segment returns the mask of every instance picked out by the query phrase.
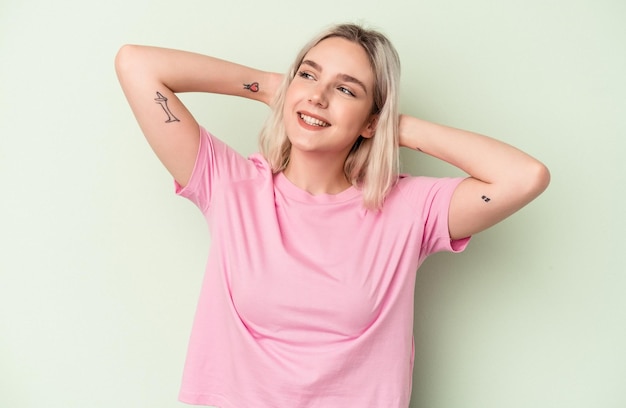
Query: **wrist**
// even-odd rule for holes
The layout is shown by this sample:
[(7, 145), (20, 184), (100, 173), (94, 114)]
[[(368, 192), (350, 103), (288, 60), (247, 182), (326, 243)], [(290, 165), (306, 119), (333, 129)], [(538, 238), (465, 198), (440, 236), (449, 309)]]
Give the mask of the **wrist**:
[(414, 117), (405, 114), (401, 114), (399, 122), (399, 143), (400, 147), (405, 147), (414, 150), (422, 151), (421, 147), (420, 138), (421, 131), (420, 130), (420, 120)]

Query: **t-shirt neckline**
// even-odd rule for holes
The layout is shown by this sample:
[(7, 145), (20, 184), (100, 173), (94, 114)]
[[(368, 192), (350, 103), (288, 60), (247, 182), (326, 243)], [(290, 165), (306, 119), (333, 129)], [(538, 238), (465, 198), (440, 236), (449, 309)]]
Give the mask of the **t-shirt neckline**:
[(314, 195), (300, 188), (294, 184), (285, 176), (283, 172), (279, 172), (274, 175), (274, 185), (280, 192), (290, 198), (304, 203), (319, 204), (334, 204), (352, 200), (361, 196), (361, 192), (356, 187), (351, 186), (339, 193), (335, 194), (324, 194)]

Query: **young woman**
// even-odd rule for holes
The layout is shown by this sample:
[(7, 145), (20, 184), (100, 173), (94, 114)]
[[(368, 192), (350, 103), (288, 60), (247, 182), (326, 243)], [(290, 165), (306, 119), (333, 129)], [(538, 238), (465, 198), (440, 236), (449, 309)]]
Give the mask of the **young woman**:
[[(413, 295), (416, 270), (427, 256), (438, 251), (462, 251), (471, 236), (511, 215), (540, 194), (548, 185), (550, 175), (544, 165), (514, 147), (484, 136), (431, 123), (398, 113), (399, 58), (389, 40), (378, 32), (349, 24), (330, 27), (304, 47), (285, 76), (264, 72), (206, 56), (181, 51), (139, 46), (123, 46), (116, 57), (116, 68), (123, 89), (146, 138), (177, 183), (177, 193), (193, 201), (205, 215), (212, 237), (208, 264), (189, 346), (180, 398), (183, 402), (229, 408), (258, 407), (408, 407), (413, 364)], [(272, 110), (260, 138), (261, 153), (246, 159), (201, 127), (175, 94), (190, 91), (237, 95), (270, 104)], [(398, 147), (416, 149), (457, 166), (470, 176), (466, 178), (407, 177), (398, 174)]]

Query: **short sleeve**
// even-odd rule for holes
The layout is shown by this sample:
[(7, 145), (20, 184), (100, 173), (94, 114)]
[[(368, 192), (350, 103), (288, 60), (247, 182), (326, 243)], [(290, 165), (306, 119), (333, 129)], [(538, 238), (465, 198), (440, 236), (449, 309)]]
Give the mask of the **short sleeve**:
[(204, 214), (208, 210), (213, 196), (221, 186), (227, 183), (251, 177), (255, 170), (255, 165), (226, 144), (211, 134), (204, 128), (200, 126), (200, 141), (197, 156), (191, 176), (187, 185), (183, 187), (175, 181), (175, 193), (192, 201)]
[(452, 196), (457, 186), (465, 179), (462, 178), (404, 177), (400, 181), (400, 189), (412, 208), (417, 211), (418, 221), (422, 223), (423, 229), (421, 255), (425, 257), (431, 254), (444, 251), (453, 252), (463, 252), (469, 243), (471, 237), (455, 240), (451, 240), (449, 232), (449, 209)]

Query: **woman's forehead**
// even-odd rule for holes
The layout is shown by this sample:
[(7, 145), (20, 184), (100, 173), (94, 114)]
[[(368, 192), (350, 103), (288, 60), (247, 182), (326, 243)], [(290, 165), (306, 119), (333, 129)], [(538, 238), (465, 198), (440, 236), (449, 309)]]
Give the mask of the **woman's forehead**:
[(313, 62), (319, 69), (337, 74), (343, 74), (357, 77), (363, 81), (374, 81), (374, 74), (368, 56), (364, 48), (360, 44), (341, 37), (330, 37), (321, 41), (311, 48), (305, 55), (302, 62), (306, 61)]

